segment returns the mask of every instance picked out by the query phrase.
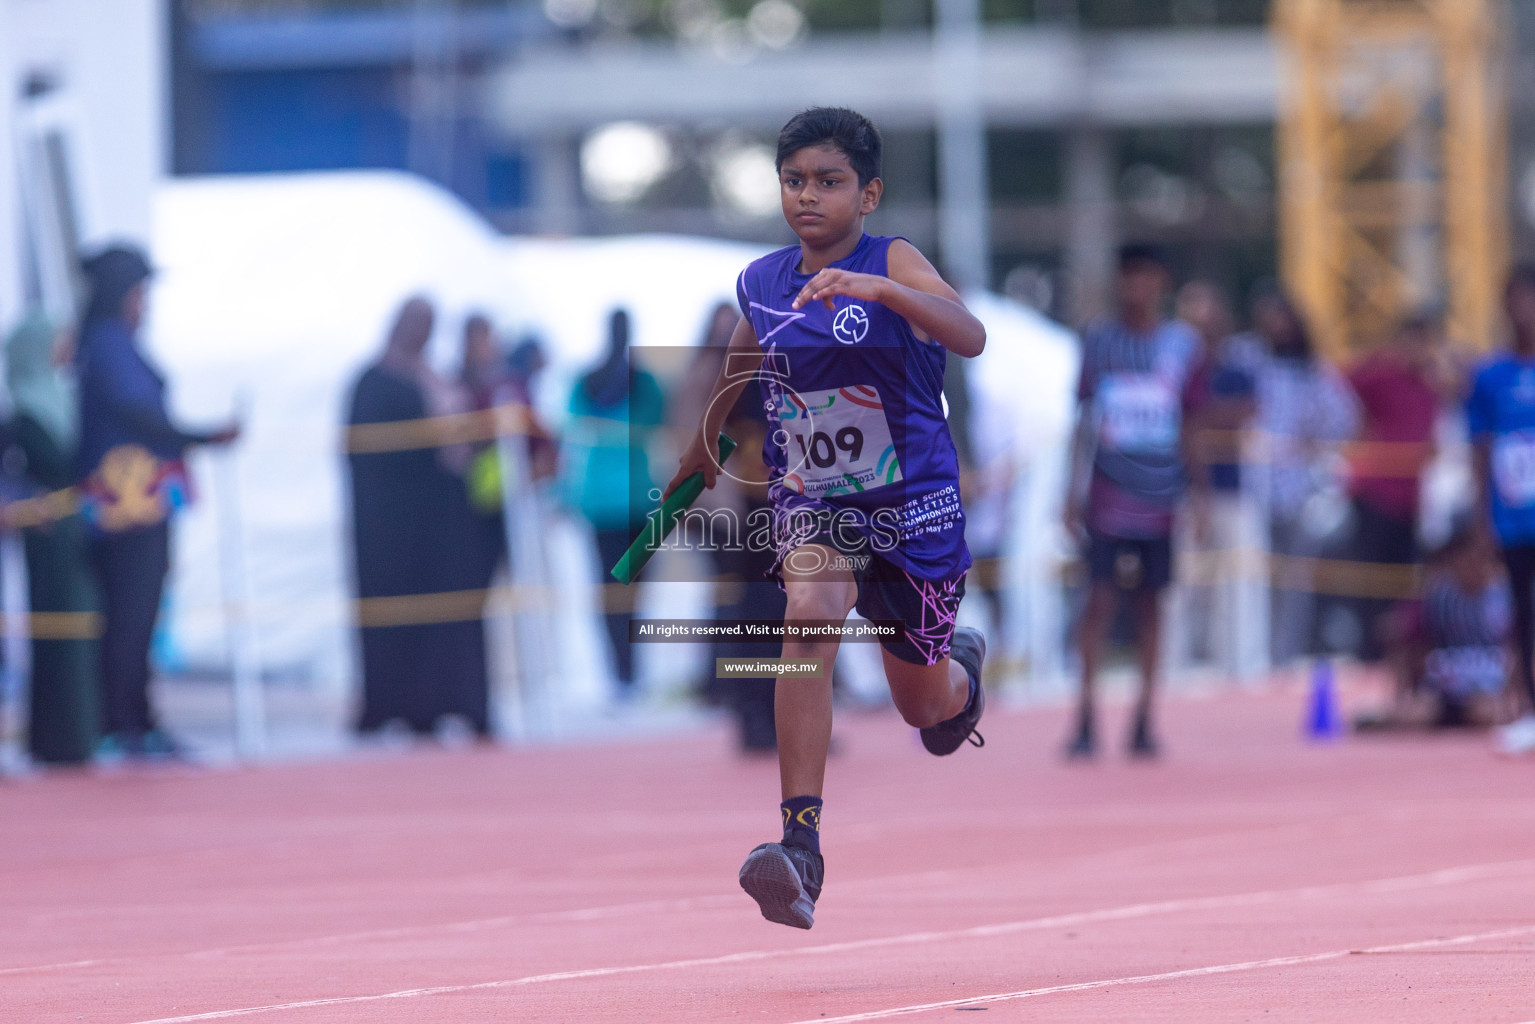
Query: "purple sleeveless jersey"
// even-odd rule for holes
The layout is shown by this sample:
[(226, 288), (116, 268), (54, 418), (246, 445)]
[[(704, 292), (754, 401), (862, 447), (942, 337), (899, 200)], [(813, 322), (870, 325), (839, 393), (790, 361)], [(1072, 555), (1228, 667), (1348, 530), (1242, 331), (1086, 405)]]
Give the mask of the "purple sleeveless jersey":
[[(938, 342), (920, 342), (905, 319), (879, 303), (837, 296), (831, 311), (819, 300), (794, 311), (792, 301), (811, 277), (797, 270), (802, 253), (797, 244), (774, 252), (750, 264), (738, 278), (738, 301), (766, 356), (759, 374), (769, 426), (762, 456), (770, 471), (770, 495), (774, 508), (774, 542), (781, 559), (788, 550), (831, 527), (839, 549), (876, 554), (921, 580), (954, 578), (971, 566), (959, 496), (958, 460), (945, 418), (942, 395), (946, 351)], [(893, 238), (864, 235), (851, 254), (831, 267), (887, 277), (887, 254)]]

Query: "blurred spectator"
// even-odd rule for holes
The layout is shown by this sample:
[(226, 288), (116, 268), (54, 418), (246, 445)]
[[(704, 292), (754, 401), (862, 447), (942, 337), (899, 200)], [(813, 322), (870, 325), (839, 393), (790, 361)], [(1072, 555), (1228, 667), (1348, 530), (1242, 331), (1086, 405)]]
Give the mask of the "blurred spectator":
[[(761, 455), (767, 435), (766, 395), (755, 378), (747, 385), (723, 429), (740, 444), (740, 451), (729, 472), (739, 480), (744, 501), (743, 542), (727, 554), (726, 575), (740, 580), (736, 599), (722, 614), (733, 621), (783, 621), (787, 607), (786, 593), (768, 577), (776, 557), (772, 546), (743, 543), (757, 524), (771, 521), (772, 504), (768, 496), (769, 470)], [(773, 678), (736, 679), (730, 700), (737, 719), (739, 746), (744, 753), (764, 753), (777, 749)], [(720, 657), (779, 657), (781, 645), (733, 641), (721, 645)]]
[(508, 380), (510, 373), (490, 320), (484, 314), (474, 313), (465, 319), (459, 376), (459, 383), (467, 393), (471, 407), (477, 410), (488, 410), (494, 405), (498, 391)]
[(968, 359), (954, 358), (945, 362), (943, 391), (950, 431), (960, 468), (960, 488), (965, 517), (965, 541), (974, 561), (966, 577), (966, 596), (980, 596), (987, 608), (986, 633), (993, 654), (992, 673), (1006, 671), (1001, 659), (1015, 648), (1005, 601), (1007, 593), (1005, 551), (1012, 526), (1020, 512), (1015, 501), (1019, 459), (1017, 430), (1010, 409), (999, 408), (997, 403), (977, 399), (971, 375), (974, 371)]
[[(986, 633), (998, 653), (1008, 651), (1012, 643), (1005, 601), (1008, 586), (1005, 580), (1006, 561), (1004, 551), (1010, 527), (1019, 513), (1014, 499), (1016, 481), (1015, 454), (1010, 444), (993, 442), (991, 435), (983, 434), (981, 442), (969, 450), (979, 460), (972, 464), (961, 459), (961, 481), (964, 497), (966, 543), (974, 560), (967, 582), (967, 592), (984, 598), (987, 610)], [(950, 365), (958, 364), (960, 360), (951, 360)]]
[(1512, 621), (1512, 600), (1492, 537), (1472, 521), (1461, 525), (1428, 562), (1422, 600), (1401, 602), (1386, 618), (1387, 651), (1398, 683), (1394, 703), (1388, 714), (1362, 715), (1355, 723), (1360, 730), (1424, 726), (1450, 727), (1491, 723), (1497, 719), (1497, 704), (1505, 689), (1510, 661), (1506, 647)]
[[(357, 583), (364, 692), (356, 729), (366, 735), (398, 719), (417, 734), (431, 734), (443, 714), (460, 714), (482, 735), (489, 731), (488, 711), (477, 683), (484, 678), (483, 645), (462, 653), (454, 645), (473, 642), (472, 631), (481, 628), (473, 595), (453, 595), (451, 622), (441, 623), (442, 609), (427, 605), (446, 600), (460, 578), (468, 497), (462, 475), (468, 451), (462, 446), (446, 446), (426, 418), (463, 410), (463, 396), (429, 369), (423, 354), (434, 329), (435, 311), (425, 299), (416, 296), (401, 306), (381, 357), (363, 372), (351, 393), (348, 412), (354, 563)], [(364, 428), (381, 424), (399, 424), (402, 432), (374, 434)], [(412, 598), (416, 601), (378, 602), (379, 598)]]
[[(451, 484), (444, 489), (432, 539), (435, 553), (431, 591), (464, 595), (464, 615), (430, 626), (426, 660), (431, 677), (421, 680), (434, 701), (423, 713), (439, 726), (443, 716), (459, 715), (481, 739), (490, 737), (488, 661), (483, 616), (489, 588), (507, 549), (499, 492), (493, 503), (487, 502), (481, 481), (489, 463), (500, 467), (495, 441), (476, 441), (470, 445), (439, 448), (439, 467), (452, 476)], [(465, 320), (457, 382), (428, 389), (428, 414), (438, 416), (468, 411), (489, 413), (511, 376), (489, 319), (475, 313)]]
[(83, 484), (86, 514), (92, 525), (91, 559), (99, 587), (104, 626), (100, 642), (105, 734), (99, 750), (104, 757), (180, 755), (180, 747), (159, 728), (148, 699), (150, 647), (169, 567), (171, 514), (189, 497), (184, 455), (191, 445), (228, 443), (240, 435), (237, 423), (212, 432), (187, 432), (172, 424), (166, 409), (166, 382), (141, 352), (137, 337), (145, 312), (150, 267), (141, 250), (114, 245), (83, 263), (90, 293), (75, 355), (81, 424), (75, 462)]
[(1425, 624), (1430, 649), (1425, 663), (1424, 684), (1439, 704), (1436, 725), (1451, 726), (1491, 720), (1492, 708), (1487, 706), (1502, 694), (1507, 678), (1507, 654), (1505, 648), (1511, 623), (1511, 596), (1499, 565), (1496, 548), (1486, 532), (1467, 527), (1454, 535), (1441, 553), (1442, 571), (1434, 573), (1426, 585), (1423, 600)]
[(1281, 293), (1261, 295), (1253, 304), (1253, 339), (1243, 339), (1242, 358), (1251, 358), (1257, 394), (1256, 425), (1261, 433), (1261, 454), (1254, 466), (1261, 478), (1259, 493), (1266, 502), (1272, 551), (1279, 556), (1272, 610), (1271, 652), (1274, 663), (1281, 666), (1311, 650), (1313, 637), (1315, 560), (1346, 515), (1338, 449), (1357, 432), (1357, 409), (1345, 377), (1316, 352), (1310, 332), (1299, 310)]
[[(84, 632), (77, 636), (67, 622), (85, 623), (97, 608), (89, 561), (85, 523), (79, 513), (44, 502), (37, 506), (39, 513), (16, 524), (24, 527), (30, 611), (55, 616), (67, 626), (56, 636), (38, 633), (35, 626), (31, 642), (31, 699), (28, 732), (30, 754), (38, 763), (79, 764), (89, 760), (97, 741), (100, 724), (100, 652), (97, 640)], [(25, 476), (42, 494), (58, 494), (75, 485), (78, 414), (74, 393), (59, 367), (59, 336), (46, 318), (34, 314), (17, 327), (6, 342), (7, 379), (14, 415), (10, 428), (13, 442), (25, 458)]]
[[(1438, 313), (1424, 312), (1405, 320), (1390, 340), (1364, 359), (1348, 374), (1361, 412), (1360, 443), (1352, 447), (1352, 494), (1354, 510), (1354, 558), (1366, 563), (1408, 565), (1418, 562), (1419, 503), (1422, 474), (1434, 455), (1434, 437), (1445, 387), (1443, 324)], [(1380, 641), (1381, 618), (1392, 602), (1381, 599), (1363, 599), (1358, 603), (1364, 628), (1360, 655), (1367, 660), (1379, 660), (1383, 653)]]
[(1233, 319), (1228, 303), (1219, 288), (1210, 281), (1194, 280), (1180, 288), (1175, 299), (1175, 315), (1193, 329), (1201, 347), (1191, 383), (1190, 429), (1199, 431), (1189, 438), (1193, 467), (1201, 472), (1191, 477), (1191, 497), (1204, 499), (1212, 496), (1205, 489), (1221, 495), (1238, 490), (1240, 453), (1236, 433), (1249, 424), (1255, 411), (1255, 385), (1249, 359), (1243, 360), (1242, 340), (1233, 336)]
[(628, 312), (619, 308), (609, 318), (608, 350), (602, 362), (579, 380), (568, 403), (571, 420), (564, 447), (564, 476), (568, 504), (580, 511), (595, 530), (599, 583), (603, 588), (606, 626), (613, 649), (621, 697), (633, 695), (633, 653), (628, 634), (633, 605), (633, 592), (614, 584), (609, 573), (642, 527), (649, 509), (657, 503), (650, 493), (656, 489), (650, 473), (647, 449), (653, 431), (663, 423), (665, 400), (654, 376), (633, 366), (629, 349), (630, 323)]
[[(690, 539), (703, 545), (710, 555), (719, 584), (715, 617), (732, 621), (782, 621), (787, 597), (767, 576), (775, 557), (771, 548), (756, 549), (746, 542), (755, 521), (765, 521), (772, 508), (767, 496), (768, 470), (761, 456), (768, 426), (762, 391), (755, 379), (747, 385), (721, 429), (737, 442), (739, 451), (712, 489), (705, 490), (694, 507), (703, 514), (687, 516), (687, 527), (703, 524), (712, 537), (697, 529)], [(725, 639), (712, 646), (708, 673), (720, 701), (729, 705), (736, 718), (739, 748), (747, 754), (776, 751), (776, 727), (774, 717), (774, 680), (770, 678), (715, 679), (714, 658), (778, 657), (781, 644)], [(703, 417), (702, 399), (708, 396), (719, 373), (730, 338), (742, 318), (734, 304), (722, 303), (712, 312), (706, 334), (676, 393), (668, 418), (685, 433), (691, 433)], [(728, 538), (706, 517), (723, 510), (736, 525), (734, 538)]]
[[(536, 378), (547, 365), (541, 342), (529, 336), (502, 358), (498, 344), (490, 346), (496, 360), (495, 366), (483, 365), (471, 374), (468, 368), (471, 360), (466, 351), (464, 376), (474, 407), (479, 410), (515, 408), (518, 416), (510, 443), (522, 444), (521, 453), (525, 461), (520, 479), (512, 481), (512, 486), (532, 486), (553, 476), (557, 470), (557, 449), (553, 435), (540, 417), (533, 394)], [(468, 474), (471, 503), (481, 513), (498, 517), (502, 515), (504, 498), (499, 445), (494, 440), (475, 445)], [(466, 325), (466, 350), (470, 345)]]
[(1261, 514), (1243, 480), (1240, 465), (1244, 432), (1256, 413), (1256, 387), (1250, 359), (1243, 360), (1243, 340), (1233, 337), (1233, 318), (1225, 297), (1212, 282), (1197, 280), (1186, 283), (1178, 292), (1175, 307), (1177, 316), (1193, 327), (1203, 346), (1191, 388), (1189, 419), (1191, 545), (1202, 553), (1199, 588), (1186, 587), (1181, 619), (1191, 640), (1202, 640), (1190, 654), (1206, 653), (1231, 676), (1251, 675), (1267, 660), (1262, 639), (1266, 631), (1261, 622), (1266, 584), (1256, 566), (1250, 564), (1249, 552), (1264, 548)]
[(547, 366), (547, 359), (542, 342), (535, 335), (528, 335), (514, 347), (507, 357), (508, 379), (511, 397), (515, 402), (536, 407), (535, 390), (537, 378)]
[[(722, 617), (735, 599), (740, 581), (735, 576), (740, 556), (717, 527), (719, 521), (742, 523), (745, 512), (745, 496), (740, 481), (732, 474), (722, 474), (714, 487), (704, 491), (677, 524), (678, 535), (687, 546), (699, 551), (708, 564), (715, 618)], [(703, 335), (674, 390), (667, 408), (668, 427), (679, 451), (685, 448), (705, 413), (704, 405), (721, 370), (730, 337), (741, 317), (734, 304), (720, 303), (711, 311)], [(716, 678), (714, 660), (722, 655), (724, 641), (717, 640), (710, 644), (707, 666), (699, 687), (705, 702), (714, 705), (731, 702), (738, 680)], [(734, 533), (744, 536), (738, 524)]]
[(1479, 486), (1478, 520), (1495, 536), (1508, 571), (1514, 610), (1514, 634), (1517, 645), (1516, 675), (1524, 701), (1524, 714), (1500, 733), (1500, 744), (1509, 753), (1535, 752), (1535, 683), (1531, 674), (1532, 647), (1535, 643), (1535, 492), (1535, 264), (1520, 264), (1513, 269), (1505, 288), (1505, 308), (1512, 330), (1511, 349), (1492, 356), (1476, 370), (1466, 410), (1468, 426), (1474, 445), (1474, 465)]
[(1122, 591), (1129, 594), (1135, 627), (1140, 683), (1129, 746), (1131, 756), (1151, 757), (1159, 753), (1151, 721), (1160, 658), (1161, 596), (1171, 579), (1173, 518), (1185, 489), (1183, 418), (1201, 345), (1188, 325), (1165, 317), (1163, 307), (1170, 278), (1158, 252), (1148, 246), (1126, 246), (1120, 253), (1115, 285), (1117, 312), (1092, 322), (1082, 332), (1083, 358), (1078, 394), (1079, 418), (1067, 505), (1067, 528), (1084, 536), (1091, 585), (1080, 626), (1081, 681), (1077, 725), (1066, 756), (1083, 759), (1096, 754), (1095, 702), (1098, 667)]
[(528, 336), (517, 344), (507, 358), (508, 369), (506, 399), (522, 407), (525, 416), (528, 440), (530, 479), (535, 482), (550, 479), (557, 471), (557, 446), (553, 435), (538, 412), (536, 396), (537, 379), (548, 363), (542, 343), (535, 337)]
[[(666, 414), (668, 429), (673, 433), (679, 450), (687, 444), (705, 412), (704, 404), (722, 367), (730, 338), (741, 318), (735, 304), (722, 302), (715, 306), (708, 317), (703, 335), (696, 347), (667, 404)], [(719, 478), (716, 486), (703, 492), (692, 507), (704, 511), (727, 510), (735, 517), (741, 515), (743, 498), (739, 482), (728, 475)], [(696, 527), (699, 521), (697, 516), (679, 523), (679, 529)], [(695, 543), (703, 539), (695, 530), (692, 539)]]
[[(470, 407), (477, 413), (488, 413), (503, 403), (513, 402), (511, 369), (496, 340), (490, 320), (480, 314), (473, 314), (465, 322), (459, 382), (465, 393)], [(492, 545), (485, 553), (490, 558), (484, 574), (487, 584), (505, 550), (505, 532), (502, 517), (503, 498), (499, 452), (495, 437), (473, 443), (466, 478), (471, 505), (485, 521), (487, 532), (484, 539)], [(494, 540), (488, 533), (494, 529)]]

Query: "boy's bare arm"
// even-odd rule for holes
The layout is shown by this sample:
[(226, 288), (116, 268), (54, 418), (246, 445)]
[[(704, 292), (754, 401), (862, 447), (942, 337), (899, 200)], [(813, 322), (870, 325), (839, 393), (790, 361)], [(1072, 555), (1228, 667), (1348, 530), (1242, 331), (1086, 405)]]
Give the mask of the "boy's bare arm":
[(900, 238), (890, 244), (888, 256), (888, 277), (857, 273), (831, 268), (823, 269), (805, 285), (793, 303), (795, 310), (817, 299), (832, 309), (832, 299), (839, 295), (879, 302), (905, 318), (923, 340), (932, 339), (960, 356), (972, 357), (980, 354), (986, 342), (985, 327), (964, 306), (957, 292), (948, 285), (915, 247)]
[(760, 368), (763, 356), (750, 322), (743, 318), (738, 323), (732, 334), (720, 372), (705, 403), (705, 410), (698, 429), (682, 454), (677, 472), (665, 487), (663, 496), (669, 496), (682, 481), (696, 472), (703, 472), (706, 489), (715, 486), (718, 470), (715, 440), (744, 389)]
[(1065, 525), (1073, 540), (1079, 539), (1085, 529), (1085, 511), (1095, 440), (1095, 433), (1087, 405), (1079, 402), (1076, 424), (1069, 453), (1068, 478), (1066, 494), (1063, 508)]
[(1476, 496), (1474, 506), (1474, 523), (1490, 536), (1497, 536), (1492, 523), (1492, 501), (1491, 444), (1487, 437), (1478, 437), (1473, 439), (1472, 448), (1472, 460), (1473, 478), (1476, 489)]

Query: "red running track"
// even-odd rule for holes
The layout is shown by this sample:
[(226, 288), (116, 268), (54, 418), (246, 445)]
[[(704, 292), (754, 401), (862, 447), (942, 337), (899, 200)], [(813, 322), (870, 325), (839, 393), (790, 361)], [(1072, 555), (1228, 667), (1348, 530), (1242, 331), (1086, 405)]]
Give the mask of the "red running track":
[(988, 716), (986, 748), (933, 760), (891, 715), (844, 718), (825, 811), (827, 883), (811, 933), (767, 924), (734, 882), (743, 854), (777, 829), (774, 764), (735, 760), (726, 733), (589, 748), (418, 753), (231, 772), (55, 777), (0, 787), (0, 1022), (155, 1022), (808, 1021), (942, 1020), (985, 1013), (981, 1020), (1520, 1022), (1535, 1019), (1535, 762), (1495, 759), (1484, 737), (1385, 737), (1314, 748), (1298, 741), (1299, 695), (1277, 691), (1168, 704), (1163, 764), (1064, 766), (1055, 758), (1065, 721), (1058, 710)]

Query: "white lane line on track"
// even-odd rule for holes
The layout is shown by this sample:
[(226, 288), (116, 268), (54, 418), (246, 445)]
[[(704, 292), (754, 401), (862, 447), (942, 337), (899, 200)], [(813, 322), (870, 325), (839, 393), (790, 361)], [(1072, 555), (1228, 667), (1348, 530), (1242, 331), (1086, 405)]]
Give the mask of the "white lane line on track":
[[(406, 925), (300, 938), (284, 939), (189, 951), (0, 967), (0, 975), (46, 972), (162, 958), (214, 959), (254, 953), (329, 947), (350, 942), (376, 941), (434, 934), (462, 934), (515, 925), (574, 923), (659, 911), (683, 911), (740, 903), (739, 891), (700, 896), (498, 916), (422, 925)], [(1142, 858), (1154, 851), (1176, 849), (1184, 852), (1237, 837), (1252, 839), (1252, 829), (1174, 841), (1161, 842), (1117, 849), (1082, 859), (1083, 864)], [(884, 889), (946, 882), (968, 873), (945, 869), (900, 875), (868, 877), (839, 881), (838, 893), (871, 888)], [(1015, 861), (983, 865), (978, 871), (1006, 870), (1020, 863)], [(1296, 830), (1293, 823), (1264, 831), (1282, 833)], [(155, 912), (155, 907), (139, 906), (132, 909), (139, 914)]]
[[(368, 995), (328, 997), (132, 1022), (136, 1024), (176, 1024), (225, 1019), (291, 1009), (357, 1004), (386, 1000), (508, 988), (547, 983), (703, 967), (723, 966), (802, 956), (833, 954), (877, 948), (992, 937), (1013, 933), (1137, 918), (1186, 910), (1224, 909), (1282, 901), (1361, 893), (1387, 893), (1465, 883), (1508, 874), (1510, 868), (1530, 868), (1535, 862), (1528, 860), (1445, 869), (1424, 874), (1360, 882), (1136, 904), (945, 931), (918, 932), (794, 948), (746, 951), (730, 954), (653, 963), (581, 969), (475, 983), (408, 989)], [(1487, 934), (1497, 936), (1534, 931), (1534, 927)], [(1215, 974), (1234, 968), (1228, 967), (1201, 969)], [(1476, 941), (1479, 936), (1453, 941)], [(1428, 940), (1431, 944), (1453, 940)], [(1334, 954), (1312, 954), (1326, 958)]]
[(112, 962), (111, 958), (106, 959), (92, 959), (32, 966), (24, 966), (0, 969), (0, 975), (6, 975), (89, 967), (93, 967)]
[[(334, 945), (349, 942), (411, 937), (433, 932), (452, 934), (472, 933), (511, 925), (577, 923), (652, 912), (679, 912), (741, 903), (742, 895), (739, 891), (700, 896), (501, 916), (424, 926), (406, 926), (300, 939), (226, 947), (181, 954), (190, 959), (209, 959), (257, 952)], [(843, 888), (907, 886), (950, 881), (960, 873), (950, 870), (933, 871), (850, 881)]]
[[(428, 925), (415, 925), (215, 948), (150, 956), (114, 957), (0, 968), (0, 976), (53, 971), (130, 962), (152, 958), (214, 959), (234, 955), (325, 947), (351, 942), (375, 941), (420, 936), (431, 933), (452, 934), (470, 933), (514, 925), (577, 923), (652, 912), (684, 911), (741, 903), (742, 894), (736, 892), (666, 900), (657, 900), (500, 916)], [(858, 888), (902, 886), (949, 881), (961, 873), (951, 870), (938, 870), (911, 874), (852, 880), (839, 885), (839, 891)]]
[[(741, 898), (739, 892), (713, 895), (491, 917), (426, 925), (409, 925), (189, 951), (100, 958), (71, 962), (24, 965), (0, 968), (0, 976), (81, 968), (165, 958), (212, 959), (264, 952), (329, 947), (350, 942), (378, 941), (439, 933), (461, 934), (514, 925), (575, 923), (656, 911), (684, 911), (738, 903)], [(1249, 829), (1111, 850), (1081, 859), (1078, 866), (1146, 857), (1150, 852), (1174, 849), (1183, 852), (1220, 844), (1237, 837), (1250, 841), (1255, 835), (1284, 834), (1312, 826), (1292, 823), (1256, 832)], [(838, 882), (838, 893), (861, 889), (945, 882), (966, 873), (953, 870), (936, 870), (905, 875), (868, 877)], [(980, 871), (1003, 870), (1019, 862), (1002, 862), (983, 866)], [(153, 907), (139, 907), (138, 913), (152, 912)]]
[(1310, 964), (1344, 958), (1358, 953), (1371, 954), (1396, 953), (1467, 944), (1535, 934), (1535, 924), (1496, 931), (1357, 949), (1346, 949), (1217, 965), (1152, 974), (1098, 980), (899, 1007), (833, 1017), (820, 1017), (793, 1024), (851, 1024), (944, 1009), (1006, 1002), (1042, 996), (1274, 968)]
[[(226, 956), (338, 946), (345, 943), (363, 943), (444, 933), (459, 935), (521, 924), (548, 924), (579, 923), (648, 912), (679, 912), (740, 903), (740, 895), (733, 892), (672, 900), (652, 900), (564, 910), (547, 910), (435, 924), (414, 924), (275, 941), (141, 956), (102, 956), (94, 959), (0, 968), (0, 976), (66, 970), (165, 958), (185, 958), (189, 960), (217, 960)], [(908, 875), (883, 875), (838, 883), (838, 891), (943, 882), (963, 874), (954, 870), (929, 870)], [(1491, 874), (1516, 873), (1535, 865), (1535, 859), (1463, 866), (1456, 869)], [(1399, 880), (1383, 880), (1375, 884), (1414, 883), (1429, 875), (1407, 875)], [(1160, 843), (1135, 849), (1157, 849), (1168, 844)]]

